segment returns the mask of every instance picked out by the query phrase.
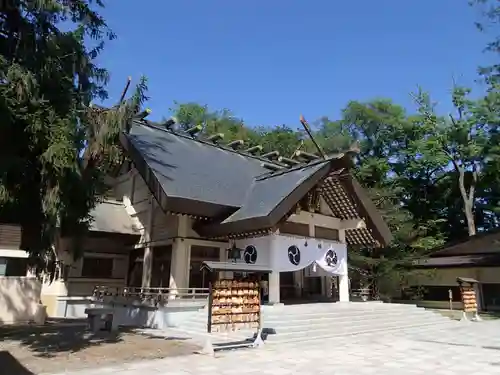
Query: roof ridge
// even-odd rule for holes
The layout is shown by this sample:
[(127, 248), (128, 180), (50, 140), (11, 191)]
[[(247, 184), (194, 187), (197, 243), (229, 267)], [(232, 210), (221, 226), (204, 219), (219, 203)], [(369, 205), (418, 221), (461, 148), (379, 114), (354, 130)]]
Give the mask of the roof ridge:
[(316, 166), (316, 165), (329, 162), (335, 158), (329, 158), (327, 159), (321, 159), (313, 161), (309, 163), (304, 164), (300, 164), (290, 168), (284, 168), (281, 170), (271, 172), (267, 172), (257, 176), (255, 178), (256, 181), (261, 181), (266, 179), (283, 175), (292, 172), (306, 168)]
[[(228, 147), (222, 146), (216, 143), (192, 137), (192, 136), (183, 133), (165, 129), (161, 127), (158, 123), (154, 123), (148, 120), (140, 120), (134, 119), (133, 121), (142, 126), (146, 126), (158, 130), (186, 139), (190, 140), (225, 151), (228, 151), (235, 154), (260, 161), (264, 163), (272, 164), (283, 168), (287, 168), (286, 164), (279, 163), (275, 161), (258, 156), (236, 150)], [(303, 166), (306, 166), (310, 164), (300, 164)], [(276, 171), (281, 173), (281, 170)]]

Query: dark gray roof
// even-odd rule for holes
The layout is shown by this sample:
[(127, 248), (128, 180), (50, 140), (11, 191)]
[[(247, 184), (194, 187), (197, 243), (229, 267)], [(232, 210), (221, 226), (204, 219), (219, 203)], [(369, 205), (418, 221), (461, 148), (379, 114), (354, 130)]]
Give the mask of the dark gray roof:
[(240, 232), (242, 227), (249, 231), (270, 227), (275, 224), (290, 211), (293, 205), (298, 201), (312, 188), (329, 172), (331, 159), (327, 161), (323, 161), (301, 168), (267, 176), (254, 181), (247, 194), (241, 201), (242, 205), (240, 209), (219, 224), (211, 225), (206, 226), (201, 230), (203, 234), (211, 234), (215, 236), (219, 234)]
[(433, 257), (416, 261), (415, 264), (417, 267), (432, 268), (445, 268), (462, 267), (485, 266), (496, 266), (500, 265), (500, 254), (481, 254), (479, 255), (446, 256)]
[[(164, 208), (167, 211), (174, 211), (203, 216), (226, 218), (225, 223), (229, 223), (266, 216), (287, 196), (297, 187), (321, 170), (326, 173), (329, 161), (322, 161), (299, 167), (273, 173), (262, 165), (269, 160), (238, 152), (215, 144), (194, 139), (190, 136), (172, 132), (150, 125), (135, 123), (129, 134), (124, 135), (126, 146), (136, 157), (142, 159), (144, 166), (135, 163), (141, 174), (147, 178), (146, 165), (150, 170), (166, 196)], [(158, 187), (153, 186), (149, 180), (151, 190), (155, 191)]]
[(468, 255), (500, 253), (500, 229), (496, 228), (488, 231), (479, 233), (473, 236), (469, 236), (461, 239), (452, 241), (434, 250), (433, 255), (438, 256)]
[(231, 150), (195, 140), (188, 136), (184, 136), (154, 127), (135, 124), (128, 135), (129, 140), (140, 153), (153, 171), (169, 197), (178, 197), (207, 202), (229, 207), (240, 208), (242, 196), (245, 196), (255, 177), (270, 172), (261, 166), (262, 161), (254, 158), (243, 156)]
[(220, 262), (214, 261), (204, 261), (202, 263), (201, 270), (205, 269), (211, 272), (216, 271), (242, 272), (252, 273), (271, 273), (272, 271), (271, 269), (266, 267), (253, 264), (241, 263)]
[(324, 161), (317, 164), (275, 175), (270, 175), (260, 179), (255, 180), (243, 201), (242, 208), (226, 219), (221, 223), (223, 224), (251, 218), (268, 216), (274, 207), (278, 205), (281, 201), (293, 192), (299, 185), (303, 183), (317, 172), (329, 164), (329, 161)]
[[(122, 134), (121, 141), (130, 158), (164, 211), (192, 215), (204, 218), (210, 218), (209, 222), (197, 222), (195, 229), (200, 235), (213, 238), (265, 230), (275, 225), (288, 214), (299, 201), (315, 186), (331, 187), (329, 194), (338, 196), (327, 203), (343, 210), (350, 208), (355, 217), (364, 217), (370, 225), (363, 236), (358, 236), (363, 229), (349, 231), (347, 237), (350, 244), (388, 245), (392, 238), (387, 226), (374, 206), (356, 198), (359, 192), (341, 179), (339, 173), (347, 175), (352, 165), (351, 153), (336, 155), (327, 160), (321, 159), (289, 168), (285, 165), (208, 141), (197, 139), (184, 132), (167, 130), (148, 121), (134, 120), (130, 132)], [(266, 164), (275, 164), (273, 169), (266, 168)], [(284, 167), (276, 171), (274, 167)]]

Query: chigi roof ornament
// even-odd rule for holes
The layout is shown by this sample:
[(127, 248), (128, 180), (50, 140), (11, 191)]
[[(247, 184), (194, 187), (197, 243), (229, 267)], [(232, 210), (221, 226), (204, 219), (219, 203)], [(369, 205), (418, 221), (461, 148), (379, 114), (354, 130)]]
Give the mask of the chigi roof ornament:
[(322, 158), (326, 160), (327, 156), (315, 139), (310, 129), (309, 125), (305, 119), (303, 115), (300, 115), (300, 121), (304, 129), (318, 151)]

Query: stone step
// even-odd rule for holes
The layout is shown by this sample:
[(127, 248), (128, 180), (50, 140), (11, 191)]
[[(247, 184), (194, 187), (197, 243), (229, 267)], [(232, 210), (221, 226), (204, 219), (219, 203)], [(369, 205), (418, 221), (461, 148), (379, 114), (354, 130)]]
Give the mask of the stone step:
[[(344, 326), (357, 327), (368, 323), (399, 320), (408, 321), (423, 321), (427, 322), (434, 321), (439, 322), (444, 318), (434, 314), (426, 314), (424, 311), (416, 313), (408, 314), (403, 314), (399, 312), (389, 312), (356, 316), (327, 316), (315, 319), (304, 319), (300, 317), (296, 319), (284, 320), (275, 320), (273, 321), (263, 318), (263, 328), (271, 328), (279, 332), (294, 331), (308, 329), (318, 329), (323, 328), (328, 329), (332, 327)], [(191, 321), (184, 324), (183, 326), (193, 331), (198, 331), (205, 332), (207, 326), (205, 317), (203, 320)]]
[[(341, 337), (361, 335), (374, 334), (382, 332), (399, 332), (414, 328), (418, 329), (427, 328), (437, 329), (438, 327), (445, 328), (447, 323), (434, 323), (421, 323), (410, 325), (403, 327), (399, 324), (388, 324), (384, 326), (379, 326), (374, 328), (362, 329), (354, 329), (349, 332), (325, 332), (312, 335), (287, 336), (279, 335), (269, 335), (265, 343), (269, 345), (284, 344), (291, 344), (299, 342), (317, 342), (321, 340), (327, 340)], [(275, 336), (275, 338), (271, 337)]]
[(340, 302), (336, 303), (317, 303), (298, 305), (275, 305), (273, 306), (263, 305), (263, 311), (268, 312), (273, 312), (278, 311), (285, 314), (293, 314), (299, 311), (321, 311), (344, 310), (354, 310), (359, 309), (363, 310), (372, 309), (379, 309), (399, 307), (413, 307), (416, 305), (394, 304), (390, 304), (375, 302), (369, 302), (361, 303), (353, 302), (345, 303)]
[[(389, 304), (374, 302), (366, 303), (350, 303), (346, 304), (338, 303), (263, 307), (263, 327), (272, 329), (276, 333), (268, 335), (266, 342), (270, 344), (322, 340), (344, 336), (376, 334), (385, 331), (392, 331), (396, 333), (409, 332), (421, 332), (426, 329), (434, 330), (451, 326), (457, 322), (441, 315), (412, 305), (400, 304)], [(214, 343), (221, 342), (232, 342), (247, 339), (253, 337), (255, 331), (239, 331), (227, 333), (214, 333), (210, 334), (206, 333), (207, 309), (198, 312), (183, 323), (180, 329), (194, 336), (205, 339), (209, 338)]]
[(333, 324), (329, 322), (314, 321), (305, 325), (293, 325), (271, 326), (267, 324), (263, 324), (264, 328), (272, 328), (279, 334), (287, 334), (293, 332), (314, 332), (324, 330), (333, 330), (340, 332), (345, 330), (356, 329), (367, 327), (372, 327), (381, 324), (396, 322), (400, 323), (402, 327), (407, 324), (416, 324), (420, 322), (425, 323), (439, 323), (443, 321), (438, 318), (430, 317), (423, 317), (419, 319), (409, 319), (404, 316), (396, 316), (390, 319), (367, 319), (362, 321), (352, 322), (346, 321), (341, 323), (337, 322)]
[(425, 311), (421, 310), (407, 311), (400, 311), (395, 309), (395, 310), (364, 312), (358, 312), (358, 311), (347, 314), (345, 312), (341, 313), (337, 312), (329, 312), (314, 314), (288, 315), (287, 316), (263, 314), (263, 320), (267, 323), (274, 323), (291, 322), (298, 324), (309, 321), (316, 320), (337, 320), (341, 321), (348, 320), (354, 321), (359, 320), (363, 320), (369, 318), (381, 318), (399, 315), (412, 316), (416, 316), (427, 315)]
[(403, 312), (422, 310), (415, 306), (401, 305), (387, 306), (390, 304), (381, 304), (376, 306), (365, 304), (369, 306), (361, 307), (337, 306), (329, 308), (315, 308), (313, 307), (297, 309), (292, 309), (280, 307), (277, 307), (273, 309), (263, 309), (263, 314), (266, 316), (278, 316), (282, 317), (302, 315), (307, 315), (312, 316), (317, 315), (321, 315), (326, 313), (331, 314), (344, 314), (348, 313), (350, 314), (382, 311), (405, 311)]
[[(371, 312), (363, 311), (356, 311), (346, 315), (346, 311), (340, 312), (337, 311), (331, 312), (326, 311), (322, 313), (302, 314), (290, 314), (286, 315), (263, 313), (263, 321), (264, 325), (273, 327), (293, 325), (306, 325), (319, 322), (326, 323), (354, 323), (360, 321), (377, 319), (392, 318), (400, 316), (404, 316), (410, 319), (414, 317), (418, 318), (423, 316), (428, 317), (428, 312), (423, 309), (416, 308), (408, 311), (401, 311), (397, 309), (389, 309), (385, 311), (375, 311)], [(184, 322), (183, 326), (190, 327), (194, 326), (206, 328), (207, 320), (207, 313), (203, 312), (191, 318)], [(441, 317), (435, 313), (429, 316)]]
[[(326, 312), (322, 314), (289, 315), (285, 316), (264, 314), (262, 322), (266, 325), (276, 326), (299, 325), (306, 325), (311, 323), (322, 322), (326, 323), (328, 322), (341, 324), (342, 323), (355, 323), (359, 321), (363, 321), (377, 319), (390, 319), (401, 316), (404, 316), (409, 319), (425, 317), (432, 317), (443, 318), (440, 315), (426, 311), (423, 309), (417, 309), (410, 311), (399, 311), (395, 309), (394, 310), (367, 312), (357, 312), (349, 314), (331, 313)], [(185, 321), (182, 325), (187, 327), (196, 326), (206, 327), (207, 321), (207, 317), (206, 313), (202, 313)]]
[[(281, 333), (268, 335), (266, 343), (271, 345), (293, 343), (306, 341), (311, 342), (315, 341), (324, 344), (324, 340), (350, 336), (368, 336), (372, 335), (375, 337), (381, 332), (392, 331), (399, 335), (418, 334), (425, 332), (436, 331), (462, 326), (463, 324), (459, 322), (446, 319), (440, 320), (413, 322), (397, 320), (375, 324), (369, 324), (362, 326), (349, 327), (342, 330), (321, 329), (315, 330)], [(237, 342), (252, 339), (255, 333), (254, 331), (238, 331), (226, 333), (215, 333), (209, 334), (205, 332), (184, 330), (184, 332), (201, 341), (209, 338), (213, 345), (223, 344), (231, 342)]]
[(439, 324), (443, 322), (443, 320), (432, 317), (427, 317), (419, 319), (409, 319), (402, 315), (398, 317), (390, 319), (377, 319), (367, 320), (350, 324), (348, 323), (335, 325), (320, 323), (303, 326), (292, 326), (277, 328), (275, 328), (276, 334), (268, 336), (271, 338), (277, 337), (288, 337), (315, 336), (327, 333), (343, 334), (350, 334), (353, 332), (369, 331), (375, 329), (387, 327), (391, 327), (395, 325), (403, 329), (408, 326), (414, 326), (420, 324), (424, 325), (431, 324)]
[(366, 330), (355, 332), (348, 334), (327, 334), (310, 337), (305, 337), (298, 340), (295, 338), (289, 339), (285, 338), (272, 340), (267, 339), (266, 344), (270, 346), (275, 345), (292, 345), (298, 342), (306, 342), (308, 346), (317, 345), (328, 345), (329, 340), (337, 340), (340, 338), (349, 338), (349, 340), (355, 340), (359, 339), (362, 342), (370, 339), (377, 340), (380, 336), (380, 334), (389, 332), (392, 335), (400, 337), (410, 337), (418, 335), (434, 334), (452, 329), (456, 329), (458, 327), (454, 324), (459, 322), (443, 322), (439, 324), (432, 323), (426, 324), (417, 324), (404, 327), (397, 326), (372, 329), (368, 331)]

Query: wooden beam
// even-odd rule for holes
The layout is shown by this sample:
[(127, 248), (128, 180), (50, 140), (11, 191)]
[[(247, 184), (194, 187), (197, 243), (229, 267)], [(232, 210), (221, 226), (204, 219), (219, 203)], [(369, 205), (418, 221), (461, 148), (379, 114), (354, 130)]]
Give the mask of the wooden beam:
[(297, 214), (293, 214), (289, 217), (287, 221), (297, 223), (309, 225), (311, 223), (317, 226), (334, 229), (341, 229), (341, 220), (333, 217), (305, 211), (301, 211), (301, 212)]
[(366, 224), (363, 219), (359, 219), (341, 220), (341, 219), (316, 213), (313, 213), (305, 211), (301, 211), (300, 213), (290, 215), (287, 221), (300, 224), (312, 224), (316, 226), (325, 228), (342, 230), (351, 229), (359, 229), (366, 228)]
[(350, 219), (348, 220), (341, 220), (341, 228), (339, 229), (345, 229), (343, 230), (350, 229), (361, 229), (366, 228), (366, 222), (362, 219)]

